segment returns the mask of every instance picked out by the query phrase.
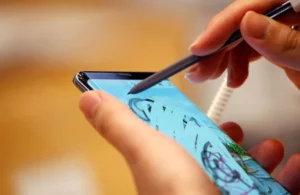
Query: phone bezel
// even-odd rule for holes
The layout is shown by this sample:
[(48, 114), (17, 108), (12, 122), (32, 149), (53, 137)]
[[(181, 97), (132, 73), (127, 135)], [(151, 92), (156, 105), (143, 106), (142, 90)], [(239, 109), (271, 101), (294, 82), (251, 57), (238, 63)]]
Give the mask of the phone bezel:
[(73, 79), (73, 82), (81, 92), (89, 91), (90, 90), (94, 90), (89, 86), (88, 81), (90, 79), (109, 79), (128, 80), (142, 80), (154, 74), (154, 72), (124, 72), (116, 71), (118, 72), (98, 71), (81, 71), (76, 74)]

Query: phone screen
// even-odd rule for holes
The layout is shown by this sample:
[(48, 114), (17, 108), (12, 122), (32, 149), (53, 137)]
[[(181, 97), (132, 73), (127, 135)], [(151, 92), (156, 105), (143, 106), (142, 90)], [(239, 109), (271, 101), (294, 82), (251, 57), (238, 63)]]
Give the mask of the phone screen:
[(192, 155), (202, 167), (210, 178), (217, 186), (223, 194), (248, 194), (289, 194), (286, 189), (275, 180), (254, 160), (237, 144), (234, 142), (221, 130), (193, 103), (167, 79), (149, 89), (136, 95), (128, 95), (129, 90), (143, 79), (126, 79), (126, 77), (117, 77), (111, 73), (86, 73), (86, 84), (90, 89), (106, 91), (116, 97), (124, 103), (141, 119), (157, 130), (174, 139)]

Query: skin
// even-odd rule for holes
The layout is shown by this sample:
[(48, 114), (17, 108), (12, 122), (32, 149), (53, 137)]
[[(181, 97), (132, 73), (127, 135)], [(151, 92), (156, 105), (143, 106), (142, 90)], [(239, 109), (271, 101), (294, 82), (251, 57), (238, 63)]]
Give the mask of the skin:
[[(131, 170), (134, 177), (138, 193), (142, 195), (154, 194), (161, 195), (180, 195), (209, 194), (216, 195), (221, 193), (211, 182), (205, 173), (195, 160), (179, 145), (173, 140), (152, 128), (135, 116), (129, 108), (114, 97), (102, 91), (90, 91), (84, 93), (80, 101), (80, 107), (86, 118), (95, 129), (111, 144), (122, 154)], [(276, 168), (281, 161), (284, 155), (284, 146), (280, 141), (272, 139), (267, 139), (250, 149), (249, 154), (260, 163), (263, 168), (270, 173)], [(300, 190), (300, 155), (293, 155), (277, 176), (275, 178), (293, 194), (298, 194)], [(243, 132), (239, 125), (232, 122), (228, 122), (220, 126), (232, 139), (238, 143), (243, 142)]]
[(295, 85), (300, 90), (300, 32), (291, 29), (290, 25), (300, 25), (300, 13), (291, 13), (284, 16), (275, 21), (264, 16), (258, 13), (264, 13), (268, 10), (283, 3), (286, 0), (268, 0), (264, 1), (258, 0), (239, 0), (234, 2), (214, 17), (208, 24), (205, 30), (195, 41), (190, 47), (190, 51), (196, 55), (206, 55), (215, 51), (222, 46), (234, 31), (240, 28), (244, 41), (234, 45), (223, 52), (216, 54), (197, 64), (190, 69), (187, 75), (188, 79), (194, 83), (200, 83), (209, 80), (217, 79), (227, 68), (228, 72), (228, 87), (236, 88), (242, 85), (247, 78), (249, 63), (258, 59), (263, 56), (268, 60), (285, 71), (288, 77)]
[[(174, 141), (155, 130), (139, 119), (121, 102), (107, 93), (100, 91), (91, 91), (83, 94), (80, 103), (80, 107), (86, 118), (95, 129), (119, 151), (126, 160), (134, 176), (138, 193), (143, 195), (154, 194), (161, 195), (170, 194), (174, 195), (179, 194), (191, 195), (196, 194), (220, 194), (216, 187), (212, 184), (202, 169), (188, 153)], [(189, 49), (196, 55), (206, 55), (218, 49), (236, 29), (240, 28), (245, 41), (239, 43), (226, 50), (208, 58), (191, 68), (186, 76), (191, 82), (198, 83), (217, 78), (227, 69), (228, 73), (228, 86), (235, 88), (241, 86), (247, 78), (249, 63), (258, 59), (262, 56), (284, 70), (291, 81), (300, 89), (300, 32), (293, 30), (288, 26), (300, 24), (300, 14), (290, 14), (283, 17), (277, 22), (258, 13), (263, 13), (272, 8), (283, 3), (283, 0), (237, 0), (230, 5), (212, 19), (203, 33), (195, 41)], [(278, 166), (284, 155), (284, 146), (279, 140), (267, 139), (251, 148), (248, 153), (260, 163), (263, 168), (270, 173)], [(294, 154), (275, 178), (293, 194), (300, 194), (300, 154)], [(230, 122), (219, 126), (235, 141), (240, 144), (243, 139), (243, 131), (237, 124)]]

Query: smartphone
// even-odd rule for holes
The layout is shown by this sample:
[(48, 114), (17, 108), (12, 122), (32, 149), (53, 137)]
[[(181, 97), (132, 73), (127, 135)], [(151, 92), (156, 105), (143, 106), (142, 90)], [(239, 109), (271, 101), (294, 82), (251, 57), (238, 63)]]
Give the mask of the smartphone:
[(222, 194), (243, 195), (268, 194), (281, 195), (290, 193), (274, 179), (253, 159), (236, 143), (205, 115), (202, 111), (168, 80), (165, 80), (145, 91), (134, 95), (127, 95), (132, 87), (142, 80), (154, 73), (148, 72), (88, 72), (80, 72), (75, 75), (73, 81), (80, 91), (97, 90), (102, 90), (107, 92), (116, 97), (124, 103), (141, 119), (157, 130), (172, 138), (184, 148), (188, 151), (190, 155), (194, 158), (205, 171), (212, 181), (218, 187)]

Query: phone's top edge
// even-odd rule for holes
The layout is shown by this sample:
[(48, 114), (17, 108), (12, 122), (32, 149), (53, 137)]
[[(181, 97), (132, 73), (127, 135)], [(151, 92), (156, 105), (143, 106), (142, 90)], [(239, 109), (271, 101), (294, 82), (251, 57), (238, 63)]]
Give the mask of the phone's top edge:
[(151, 72), (135, 71), (81, 71), (76, 74), (85, 73), (130, 73), (145, 74), (153, 74), (157, 72)]
[(133, 72), (115, 71), (81, 71), (76, 74), (79, 78), (80, 77), (87, 79), (122, 79), (126, 80), (135, 79), (142, 80), (154, 74), (154, 72)]
[(86, 83), (87, 81), (82, 78), (82, 76), (81, 72), (78, 72), (73, 78), (73, 82), (80, 91), (83, 92), (90, 90), (92, 90)]

